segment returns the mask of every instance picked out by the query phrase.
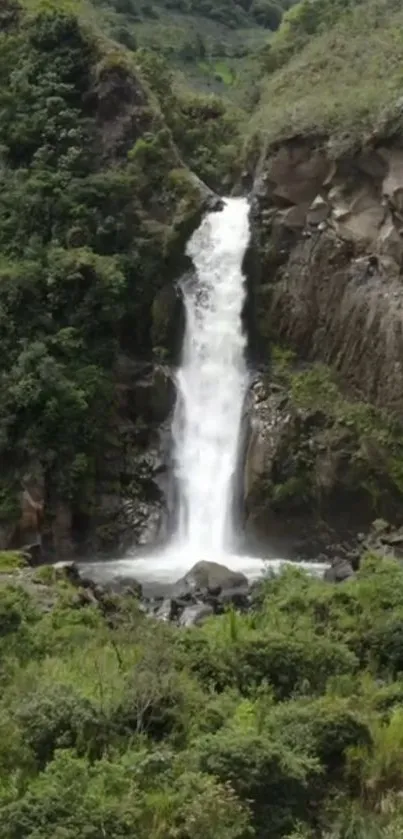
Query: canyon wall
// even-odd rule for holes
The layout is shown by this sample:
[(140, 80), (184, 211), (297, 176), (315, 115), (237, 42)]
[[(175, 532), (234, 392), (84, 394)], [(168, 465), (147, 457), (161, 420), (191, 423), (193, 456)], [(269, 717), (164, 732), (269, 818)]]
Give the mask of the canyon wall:
[(251, 211), (255, 253), (253, 280), (258, 338), (261, 348), (260, 357), (267, 364), (273, 344), (295, 354), (285, 377), (284, 358), (274, 358), (270, 372), (267, 367), (253, 393), (252, 433), (245, 477), (246, 521), (253, 535), (255, 529), (276, 544), (276, 532), (292, 545), (293, 554), (320, 535), (315, 548), (357, 532), (379, 514), (400, 521), (403, 511), (401, 472), (403, 405), (402, 259), (403, 255), (403, 149), (394, 141), (374, 140), (372, 145), (335, 158), (327, 137), (297, 137), (270, 148), (260, 159), (253, 186)]

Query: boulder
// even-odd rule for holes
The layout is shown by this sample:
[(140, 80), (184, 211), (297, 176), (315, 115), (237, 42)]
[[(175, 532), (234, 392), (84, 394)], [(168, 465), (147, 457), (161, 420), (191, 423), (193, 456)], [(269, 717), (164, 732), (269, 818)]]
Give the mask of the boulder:
[(71, 562), (60, 562), (55, 564), (56, 572), (66, 579), (73, 585), (79, 588), (91, 589), (96, 594), (97, 598), (102, 598), (102, 594), (108, 594), (129, 595), (141, 599), (143, 593), (141, 584), (134, 578), (130, 576), (118, 576), (100, 579), (97, 574), (91, 575), (91, 564), (86, 565), (84, 569), (80, 567), (79, 563), (73, 561)]
[(164, 622), (168, 622), (174, 619), (175, 610), (174, 607), (174, 602), (169, 598), (165, 598), (157, 610), (154, 614), (155, 618)]
[(141, 600), (142, 594), (142, 586), (136, 579), (131, 577), (118, 576), (108, 580), (103, 581), (100, 586), (105, 592), (121, 595), (129, 595)]
[(190, 592), (209, 592), (213, 591), (217, 594), (218, 588), (221, 592), (226, 590), (243, 589), (248, 588), (248, 581), (245, 575), (239, 572), (234, 572), (225, 566), (215, 562), (204, 561), (200, 561), (181, 579), (174, 586), (173, 596), (177, 598), (182, 597)]
[(325, 582), (338, 583), (343, 582), (355, 576), (351, 563), (347, 559), (341, 558), (335, 558), (332, 562), (330, 567), (325, 571), (324, 578)]
[(213, 607), (209, 604), (205, 604), (201, 603), (186, 607), (179, 620), (179, 625), (185, 627), (199, 625), (214, 613)]
[(248, 585), (243, 587), (239, 587), (227, 589), (221, 592), (217, 599), (218, 608), (228, 605), (232, 605), (241, 610), (246, 610), (250, 606), (249, 593), (249, 589)]
[(80, 574), (79, 567), (77, 563), (73, 561), (63, 561), (55, 563), (54, 567), (57, 575), (59, 575), (63, 578), (67, 579), (72, 585), (78, 586), (82, 586), (83, 582), (82, 578)]
[(42, 546), (40, 541), (35, 542), (35, 543), (22, 546), (21, 551), (28, 563), (31, 567), (35, 567), (39, 566), (43, 564), (43, 559)]

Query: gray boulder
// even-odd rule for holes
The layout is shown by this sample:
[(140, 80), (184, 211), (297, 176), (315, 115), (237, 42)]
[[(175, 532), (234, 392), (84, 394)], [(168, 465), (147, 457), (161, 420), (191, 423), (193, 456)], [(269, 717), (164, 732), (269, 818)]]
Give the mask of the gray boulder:
[(330, 567), (325, 571), (324, 578), (325, 581), (335, 583), (340, 583), (350, 578), (355, 576), (351, 563), (347, 559), (339, 558), (333, 559)]
[(213, 607), (211, 605), (202, 603), (186, 607), (179, 619), (179, 625), (185, 627), (199, 625), (214, 613)]
[(225, 566), (215, 562), (201, 561), (194, 565), (192, 569), (181, 579), (177, 582), (172, 593), (173, 597), (183, 597), (190, 593), (201, 592), (207, 593), (212, 592), (216, 595), (224, 591), (242, 588), (244, 590), (248, 588), (248, 581), (245, 575), (231, 570)]

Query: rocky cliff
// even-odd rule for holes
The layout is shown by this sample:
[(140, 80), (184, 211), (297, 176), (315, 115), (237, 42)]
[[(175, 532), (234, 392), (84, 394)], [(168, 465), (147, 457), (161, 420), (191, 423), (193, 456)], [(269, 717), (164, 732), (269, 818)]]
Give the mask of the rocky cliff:
[[(333, 522), (332, 532), (360, 527), (377, 512), (401, 519), (403, 508), (402, 486), (397, 478), (402, 455), (400, 425), (403, 421), (402, 331), (403, 187), (403, 150), (397, 139), (373, 138), (372, 143), (337, 157), (333, 155), (329, 137), (308, 135), (296, 137), (270, 147), (259, 161), (252, 194), (252, 216), (256, 253), (254, 279), (258, 333), (266, 358), (273, 342), (294, 351), (297, 364), (288, 382), (270, 394), (255, 393), (255, 443), (251, 442), (246, 484), (248, 515), (266, 520), (266, 533), (269, 529), (269, 520), (283, 504), (286, 519), (276, 516), (285, 532), (291, 507), (304, 509), (303, 520), (312, 533), (313, 521)], [(327, 375), (311, 376), (309, 405), (299, 403), (300, 390), (294, 385), (305, 380), (300, 365), (325, 364)], [(276, 502), (266, 482), (277, 484)], [(356, 423), (360, 411), (367, 416), (364, 423)], [(251, 474), (260, 475), (251, 491)], [(329, 387), (334, 390), (329, 411)]]
[(254, 219), (261, 261), (260, 296), (260, 331), (269, 338), (285, 342), (297, 350), (300, 358), (328, 363), (337, 370), (350, 391), (375, 404), (395, 410), (403, 417), (402, 336), (402, 319), (401, 310), (403, 295), (401, 279), (403, 248), (403, 149), (381, 143), (335, 160), (330, 159), (325, 138), (297, 139), (275, 148), (260, 165), (260, 171), (254, 185)]

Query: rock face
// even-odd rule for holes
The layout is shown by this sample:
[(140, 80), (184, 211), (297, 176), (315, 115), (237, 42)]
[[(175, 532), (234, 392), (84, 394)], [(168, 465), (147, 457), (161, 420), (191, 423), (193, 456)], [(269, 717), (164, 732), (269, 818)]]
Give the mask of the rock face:
[(403, 337), (402, 322), (403, 288), (401, 281), (403, 258), (403, 150), (374, 141), (373, 147), (333, 160), (326, 138), (292, 139), (269, 151), (260, 164), (253, 189), (252, 215), (255, 240), (259, 255), (260, 274), (256, 289), (259, 333), (268, 344), (272, 340), (284, 342), (296, 350), (299, 358), (327, 363), (337, 370), (350, 391), (375, 404), (397, 412), (403, 418)]
[(136, 362), (125, 356), (119, 356), (116, 368), (116, 411), (107, 450), (99, 465), (99, 478), (96, 489), (95, 504), (96, 511), (88, 525), (88, 539), (97, 551), (124, 550), (133, 544), (158, 543), (159, 538), (164, 535), (167, 515), (166, 503), (168, 480), (167, 469), (169, 457), (169, 434), (171, 415), (175, 400), (175, 390), (170, 369), (163, 365)]
[[(398, 523), (402, 514), (402, 494), (398, 472), (403, 449), (403, 429), (396, 438), (390, 437), (383, 417), (375, 422), (372, 410), (344, 400), (335, 386), (325, 379), (334, 400), (326, 399), (326, 390), (318, 377), (312, 376), (313, 368), (294, 373), (283, 383), (277, 382), (275, 369), (257, 377), (251, 389), (249, 410), (250, 429), (243, 476), (245, 525), (247, 543), (270, 550), (274, 556), (311, 559), (322, 554), (333, 559), (346, 556), (349, 560), (359, 542), (362, 549), (360, 533), (367, 533), (377, 513)], [(308, 380), (312, 404), (299, 399)], [(393, 530), (395, 545), (399, 546), (400, 531)], [(386, 545), (387, 532), (381, 534)], [(315, 388), (321, 386), (322, 390), (316, 393)]]

